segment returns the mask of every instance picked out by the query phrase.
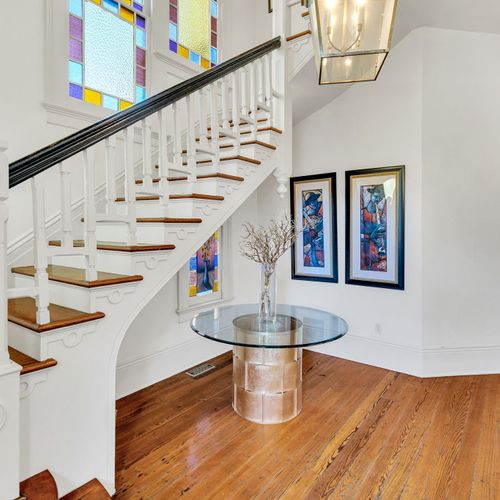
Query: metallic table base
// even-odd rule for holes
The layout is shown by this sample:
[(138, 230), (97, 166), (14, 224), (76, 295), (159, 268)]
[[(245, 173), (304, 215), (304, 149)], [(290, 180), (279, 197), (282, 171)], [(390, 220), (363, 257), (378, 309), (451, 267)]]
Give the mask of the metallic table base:
[(296, 417), (302, 409), (302, 348), (281, 348), (275, 349), (242, 347), (234, 346), (233, 351), (233, 409), (242, 417), (250, 421), (263, 424), (283, 423)]

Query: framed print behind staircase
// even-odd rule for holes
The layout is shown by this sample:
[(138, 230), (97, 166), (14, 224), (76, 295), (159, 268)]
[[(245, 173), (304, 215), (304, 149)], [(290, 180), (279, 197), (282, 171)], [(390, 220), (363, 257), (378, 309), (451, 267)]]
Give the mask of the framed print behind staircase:
[(404, 166), (397, 166), (351, 171), (346, 172), (346, 283), (365, 286), (389, 288), (404, 290)]
[(336, 174), (334, 173), (309, 176), (290, 178), (291, 206), (291, 215), (300, 234), (292, 248), (292, 279), (300, 280), (317, 281), (338, 283), (337, 235)]

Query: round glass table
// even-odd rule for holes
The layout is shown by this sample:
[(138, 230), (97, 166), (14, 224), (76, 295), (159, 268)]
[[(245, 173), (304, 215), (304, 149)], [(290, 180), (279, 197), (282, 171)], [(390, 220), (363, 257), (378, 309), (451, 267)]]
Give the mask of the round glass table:
[(217, 308), (197, 314), (191, 321), (191, 328), (198, 334), (211, 340), (233, 345), (233, 409), (242, 417), (253, 422), (265, 424), (281, 423), (292, 419), (298, 415), (302, 408), (302, 348), (335, 341), (344, 336), (348, 330), (348, 324), (340, 317), (328, 312), (300, 306), (278, 304), (274, 320), (263, 321), (259, 316), (259, 304), (243, 304)]

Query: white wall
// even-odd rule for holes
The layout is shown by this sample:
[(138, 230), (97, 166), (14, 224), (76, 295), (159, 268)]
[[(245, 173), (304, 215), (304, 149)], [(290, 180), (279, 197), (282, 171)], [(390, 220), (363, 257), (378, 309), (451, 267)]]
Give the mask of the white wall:
[[(350, 325), (350, 332), (344, 339), (317, 349), (322, 352), (422, 376), (500, 372), (500, 339), (498, 306), (500, 263), (498, 259), (500, 210), (500, 162), (497, 149), (500, 132), (498, 91), (500, 80), (500, 36), (435, 29), (419, 29), (411, 33), (393, 49), (377, 82), (356, 85), (332, 102), (294, 127), (294, 176), (336, 171), (338, 179), (339, 285), (290, 280), (290, 258), (284, 258), (280, 264), (279, 300), (328, 309), (344, 317)], [(399, 291), (344, 285), (345, 229), (345, 189), (344, 174), (345, 170), (406, 164), (406, 290)], [(282, 209), (288, 209), (290, 202), (268, 202), (274, 187), (269, 180), (259, 191), (261, 221)]]
[(424, 43), (423, 130), (423, 188), (424, 330), (423, 343), (425, 350), (424, 365), (426, 373), (461, 372), (490, 373), (500, 371), (500, 335), (498, 302), (500, 298), (500, 261), (498, 257), (500, 246), (500, 156), (498, 150), (500, 131), (500, 100), (498, 90), (500, 86), (500, 35), (494, 35), (429, 29), (425, 31)]

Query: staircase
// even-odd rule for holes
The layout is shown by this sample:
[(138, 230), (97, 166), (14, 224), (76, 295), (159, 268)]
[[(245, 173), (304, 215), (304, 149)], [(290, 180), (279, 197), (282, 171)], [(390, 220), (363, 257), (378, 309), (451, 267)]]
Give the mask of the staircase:
[[(285, 194), (291, 167), (290, 145), (291, 115), (288, 94), (289, 55), (281, 41), (290, 30), (290, 7), (285, 0), (274, 0), (273, 25), (276, 37), (222, 64), (9, 165), (5, 145), (0, 144), (0, 256), (4, 260), (1, 296), (0, 370), (0, 500), (19, 497), (19, 479), (30, 478), (22, 487), (37, 484), (57, 492), (71, 498), (81, 498), (72, 492), (102, 484), (110, 494), (114, 492), (115, 388), (116, 362), (121, 341), (134, 318), (199, 248), (272, 173), (277, 177), (279, 195)], [(32, 188), (33, 240), (29, 258), (7, 264), (6, 253), (9, 188), (29, 181)], [(60, 223), (55, 234), (46, 229), (46, 177), (42, 173), (50, 169), (58, 171)], [(83, 197), (77, 204), (71, 192), (83, 185)]]

